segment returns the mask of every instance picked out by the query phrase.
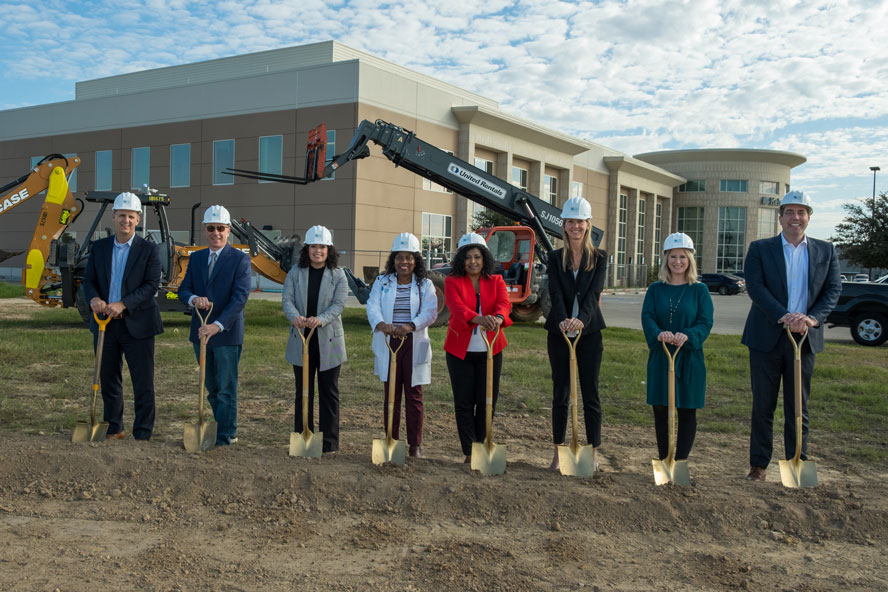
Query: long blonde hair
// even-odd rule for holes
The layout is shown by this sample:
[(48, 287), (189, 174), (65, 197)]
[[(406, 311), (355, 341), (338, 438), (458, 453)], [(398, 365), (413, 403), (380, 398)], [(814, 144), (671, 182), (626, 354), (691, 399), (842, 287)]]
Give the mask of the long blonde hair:
[[(686, 279), (688, 284), (695, 284), (698, 280), (698, 272), (694, 253), (688, 249), (682, 249), (687, 255), (689, 264), (685, 274)], [(671, 273), (668, 267), (668, 250), (661, 259), (661, 262), (658, 274), (658, 279), (665, 283), (670, 283)]]
[[(594, 269), (597, 250), (592, 243), (591, 236), (591, 220), (587, 220), (587, 228), (584, 235), (582, 243), (582, 250), (586, 260), (584, 271), (589, 271)], [(566, 232), (563, 226), (562, 233), (562, 238), (564, 245), (562, 258), (563, 270), (567, 271), (572, 269), (572, 254), (570, 241)]]

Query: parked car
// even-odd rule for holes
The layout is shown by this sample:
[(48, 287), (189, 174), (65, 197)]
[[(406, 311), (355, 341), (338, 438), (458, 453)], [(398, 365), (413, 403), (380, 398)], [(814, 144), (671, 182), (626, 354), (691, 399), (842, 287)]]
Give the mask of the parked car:
[(858, 344), (870, 346), (879, 346), (888, 339), (888, 284), (878, 284), (870, 282), (862, 283), (847, 282), (842, 284), (842, 290), (837, 305), (827, 318), (827, 323), (830, 327), (837, 326), (846, 326), (850, 328), (851, 336)]
[(859, 273), (854, 276), (853, 282), (869, 282), (869, 276), (866, 274)]
[(842, 282), (851, 281), (851, 276), (847, 274), (840, 274), (840, 277)]
[(710, 292), (716, 292), (722, 295), (735, 294), (746, 291), (745, 280), (732, 274), (710, 273), (704, 273), (699, 275), (699, 280), (707, 286)]

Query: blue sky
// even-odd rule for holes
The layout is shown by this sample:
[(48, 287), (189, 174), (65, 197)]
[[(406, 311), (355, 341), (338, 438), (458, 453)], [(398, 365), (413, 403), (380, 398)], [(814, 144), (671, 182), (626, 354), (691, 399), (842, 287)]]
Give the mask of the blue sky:
[(871, 196), (873, 178), (869, 166), (881, 166), (876, 191), (888, 191), (888, 58), (883, 41), (888, 25), (888, 1), (683, 0), (600, 0), (592, 2), (461, 0), (438, 2), (352, 0), (85, 0), (80, 2), (0, 0), (0, 88), (0, 110), (74, 99), (74, 82), (134, 71), (332, 39), (497, 100), (504, 111), (631, 154), (666, 149), (711, 148), (750, 148), (788, 150), (804, 154), (809, 162), (793, 170), (792, 187), (809, 192), (816, 205), (808, 233), (826, 239), (842, 216), (841, 203)]

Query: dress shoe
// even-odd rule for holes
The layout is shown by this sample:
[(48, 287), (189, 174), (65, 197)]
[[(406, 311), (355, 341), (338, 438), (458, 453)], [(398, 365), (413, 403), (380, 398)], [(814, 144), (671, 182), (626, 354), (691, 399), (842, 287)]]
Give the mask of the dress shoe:
[(464, 460), (464, 464), (470, 464), (471, 462), (471, 457), (470, 455), (466, 455)]
[(121, 432), (114, 434), (107, 434), (106, 436), (106, 440), (113, 440), (111, 439), (121, 440), (125, 438), (125, 433), (126, 432), (122, 431)]
[(752, 466), (749, 472), (746, 477), (747, 480), (764, 482), (766, 479), (766, 469), (764, 468)]
[(420, 447), (419, 445), (414, 445), (409, 447), (409, 456), (415, 458), (422, 458)]

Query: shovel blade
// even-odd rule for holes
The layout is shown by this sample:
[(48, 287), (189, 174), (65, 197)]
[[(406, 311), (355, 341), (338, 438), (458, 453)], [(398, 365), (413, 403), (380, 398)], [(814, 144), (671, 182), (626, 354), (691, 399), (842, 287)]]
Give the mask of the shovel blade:
[(207, 420), (203, 423), (197, 422), (186, 422), (184, 432), (184, 446), (187, 452), (193, 453), (208, 450), (214, 448), (217, 434), (217, 423), (213, 420)]
[(796, 463), (791, 460), (780, 460), (779, 465), (782, 483), (786, 488), (809, 488), (816, 487), (819, 483), (816, 471), (816, 463), (813, 461), (806, 461), (798, 460)]
[(559, 469), (562, 475), (581, 477), (589, 477), (593, 476), (595, 472), (594, 449), (592, 446), (578, 446), (576, 454), (572, 451), (570, 446), (564, 445), (558, 446), (559, 465)]
[(303, 432), (291, 432), (290, 439), (289, 456), (294, 457), (320, 458), (322, 454), (323, 433), (314, 433), (308, 431), (307, 433)]
[(504, 445), (491, 444), (490, 449), (484, 442), (476, 442), (472, 444), (471, 465), (471, 469), (479, 471), (483, 475), (488, 476), (499, 475), (505, 473), (506, 463), (506, 449)]
[(381, 465), (387, 463), (398, 465), (404, 465), (406, 458), (406, 447), (403, 441), (395, 440), (394, 439), (389, 442), (385, 439), (374, 439), (372, 443), (372, 462), (376, 465)]
[(84, 421), (78, 421), (73, 432), (71, 441), (74, 443), (97, 442), (104, 441), (107, 434), (109, 423), (104, 422), (92, 424)]
[(664, 460), (653, 459), (652, 462), (654, 477), (656, 485), (664, 485), (670, 483), (681, 486), (687, 486), (691, 483), (687, 460), (674, 461), (668, 462)]

